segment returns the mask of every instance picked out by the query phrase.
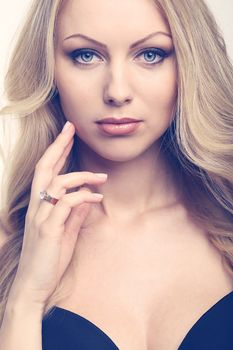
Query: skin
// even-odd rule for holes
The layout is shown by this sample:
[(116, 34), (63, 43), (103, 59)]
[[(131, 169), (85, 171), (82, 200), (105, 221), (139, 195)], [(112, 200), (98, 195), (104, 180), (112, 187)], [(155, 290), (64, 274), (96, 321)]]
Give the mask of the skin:
[[(167, 208), (178, 201), (178, 186), (169, 164), (159, 150), (162, 136), (169, 126), (174, 116), (177, 93), (177, 71), (175, 54), (170, 30), (168, 25), (152, 1), (146, 0), (126, 0), (122, 1), (106, 0), (73, 0), (65, 3), (59, 15), (56, 35), (55, 64), (55, 79), (59, 93), (61, 106), (66, 118), (74, 124), (80, 142), (78, 151), (82, 170), (108, 173), (108, 179), (106, 183), (96, 186), (89, 186), (91, 190), (104, 194), (104, 198), (95, 208), (99, 216), (110, 222), (123, 222), (134, 219), (143, 213), (163, 207)], [(109, 116), (133, 117), (144, 120), (139, 129), (132, 135), (121, 137), (102, 135), (94, 121)], [(84, 34), (107, 45), (106, 50), (79, 37), (67, 38), (76, 33)], [(157, 34), (137, 47), (130, 49), (130, 45), (152, 33), (161, 31), (169, 35)], [(86, 52), (73, 58), (69, 55), (74, 51), (83, 48), (96, 51), (94, 53)], [(169, 54), (164, 58), (145, 50), (153, 48), (162, 50)], [(86, 66), (78, 65), (77, 61), (86, 64)]]
[[(200, 229), (180, 215), (173, 215), (168, 209), (179, 200), (178, 178), (174, 176), (171, 167), (164, 156), (159, 151), (161, 137), (170, 125), (173, 115), (177, 92), (177, 73), (174, 53), (153, 67), (143, 63), (146, 58), (134, 59), (143, 48), (154, 47), (172, 51), (172, 40), (167, 36), (157, 36), (136, 49), (129, 51), (128, 47), (137, 40), (155, 31), (163, 31), (170, 33), (166, 23), (151, 2), (144, 0), (76, 0), (66, 2), (59, 17), (57, 38), (55, 75), (64, 114), (73, 124), (51, 144), (37, 164), (32, 184), (31, 197), (26, 219), (22, 252), (10, 296), (4, 325), (1, 329), (1, 345), (6, 349), (24, 348), (41, 349), (41, 315), (47, 300), (65, 274), (70, 278), (72, 295), (57, 305), (82, 315), (102, 329), (122, 349), (177, 349), (183, 338), (195, 321), (218, 300), (232, 290), (231, 280), (221, 265), (220, 255), (212, 249)], [(144, 121), (137, 133), (126, 137), (103, 136), (97, 130), (95, 121), (108, 115), (141, 117)], [(73, 264), (77, 272), (75, 276), (67, 271), (83, 221), (91, 204), (95, 215), (103, 220), (108, 232), (110, 227), (125, 234), (108, 240), (98, 225), (93, 226), (97, 238), (79, 241), (77, 253), (78, 264)], [(87, 68), (75, 65), (68, 52), (81, 47), (95, 48), (89, 44), (73, 39), (62, 42), (65, 37), (81, 32), (107, 44), (108, 51), (97, 49), (101, 58)], [(58, 175), (71, 149), (74, 132), (79, 136), (80, 143), (78, 151), (83, 170), (92, 171)], [(84, 184), (105, 196), (103, 200), (95, 198), (91, 192), (81, 190), (68, 193), (64, 191)], [(38, 193), (43, 188), (60, 200), (56, 205), (40, 200)], [(153, 220), (141, 220), (139, 226), (135, 218), (152, 211)], [(91, 172), (108, 172), (107, 182)], [(24, 336), (31, 325), (35, 325), (32, 337)], [(128, 228), (131, 219), (135, 226), (133, 231)]]

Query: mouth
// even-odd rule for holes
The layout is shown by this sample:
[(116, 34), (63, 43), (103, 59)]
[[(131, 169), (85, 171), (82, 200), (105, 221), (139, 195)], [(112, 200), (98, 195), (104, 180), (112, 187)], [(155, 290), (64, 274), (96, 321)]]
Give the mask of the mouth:
[(120, 135), (118, 136), (131, 134), (135, 132), (137, 132), (136, 131), (142, 123), (142, 121), (136, 121), (131, 119), (130, 121), (123, 120), (125, 121), (121, 122), (123, 121), (114, 122), (114, 123), (109, 121), (109, 120), (106, 122), (97, 123), (99, 130), (105, 134), (110, 135)]
[(126, 124), (138, 122), (143, 121), (138, 119), (132, 118), (116, 118), (108, 117), (110, 118), (105, 118), (101, 119), (96, 122), (98, 124)]

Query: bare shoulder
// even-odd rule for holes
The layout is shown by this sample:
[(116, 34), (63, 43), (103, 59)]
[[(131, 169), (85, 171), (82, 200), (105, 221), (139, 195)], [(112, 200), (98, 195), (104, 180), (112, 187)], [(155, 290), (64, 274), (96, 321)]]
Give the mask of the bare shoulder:
[[(201, 285), (207, 290), (215, 288), (217, 293), (224, 293), (222, 289), (231, 290), (233, 289), (233, 281), (232, 276), (226, 268), (224, 263), (223, 256), (217, 248), (213, 244), (208, 233), (205, 229), (187, 209), (182, 205), (180, 205), (175, 208), (173, 213), (169, 215), (165, 221), (167, 226), (168, 238), (171, 240), (167, 240), (165, 245), (167, 250), (169, 248), (169, 254), (173, 257), (173, 261), (177, 261), (179, 265), (180, 276), (184, 283), (187, 287), (192, 286), (191, 290), (195, 291), (195, 286)], [(178, 272), (176, 272), (177, 267), (174, 263), (174, 268), (173, 273), (177, 276)], [(192, 282), (195, 278), (195, 285), (194, 287)], [(165, 234), (163, 234), (163, 239), (165, 239)], [(179, 279), (179, 283), (183, 283)]]
[(186, 232), (187, 236), (187, 243), (191, 249), (187, 249), (187, 259), (189, 262), (186, 267), (188, 271), (192, 268), (197, 275), (201, 277), (203, 283), (209, 284), (209, 288), (213, 284), (218, 292), (222, 293), (223, 292), (222, 288), (226, 288), (226, 292), (233, 289), (233, 281), (232, 276), (226, 268), (225, 263), (224, 265), (223, 257), (219, 250), (215, 247), (210, 238), (207, 232), (196, 222), (189, 216), (185, 222)]

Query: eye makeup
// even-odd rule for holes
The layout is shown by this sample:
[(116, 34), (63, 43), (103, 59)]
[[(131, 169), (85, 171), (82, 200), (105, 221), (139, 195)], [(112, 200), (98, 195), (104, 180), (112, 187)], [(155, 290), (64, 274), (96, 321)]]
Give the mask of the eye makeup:
[[(138, 60), (140, 61), (144, 64), (152, 66), (157, 64), (161, 62), (172, 54), (174, 50), (166, 50), (158, 48), (152, 47), (141, 50), (136, 56), (136, 60), (139, 57), (143, 56), (145, 60), (144, 61)], [(81, 48), (72, 51), (68, 53), (68, 55), (72, 60), (75, 64), (82, 66), (89, 66), (94, 64), (92, 59), (94, 56), (98, 58), (98, 60), (102, 60), (101, 55), (95, 50), (88, 48)], [(146, 58), (147, 55), (147, 60)]]

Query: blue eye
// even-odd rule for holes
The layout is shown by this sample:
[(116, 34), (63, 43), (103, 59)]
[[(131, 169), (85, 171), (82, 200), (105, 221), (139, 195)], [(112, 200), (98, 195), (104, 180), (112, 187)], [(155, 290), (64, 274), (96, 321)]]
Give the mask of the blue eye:
[(164, 58), (168, 56), (168, 53), (160, 49), (152, 48), (142, 51), (138, 56), (137, 54), (137, 57), (141, 56), (145, 56), (144, 57), (146, 61), (146, 64), (153, 65), (158, 63), (164, 59)]
[[(95, 56), (99, 58), (102, 60), (100, 56), (94, 51), (89, 49), (77, 49), (69, 54), (70, 58), (71, 57), (75, 64), (86, 66), (87, 66), (93, 63), (93, 57)], [(155, 48), (150, 48), (143, 51), (135, 57), (144, 56), (145, 60), (145, 63), (149, 65), (154, 65), (158, 63), (168, 56), (169, 54), (163, 50)], [(82, 60), (82, 62), (79, 61), (78, 58)]]
[[(95, 51), (84, 49), (80, 49), (73, 51), (70, 55), (70, 56), (76, 64), (81, 65), (90, 65), (87, 63), (92, 63), (92, 57), (94, 56), (101, 57), (94, 52)], [(80, 58), (84, 61), (82, 62), (78, 61), (77, 58)]]

